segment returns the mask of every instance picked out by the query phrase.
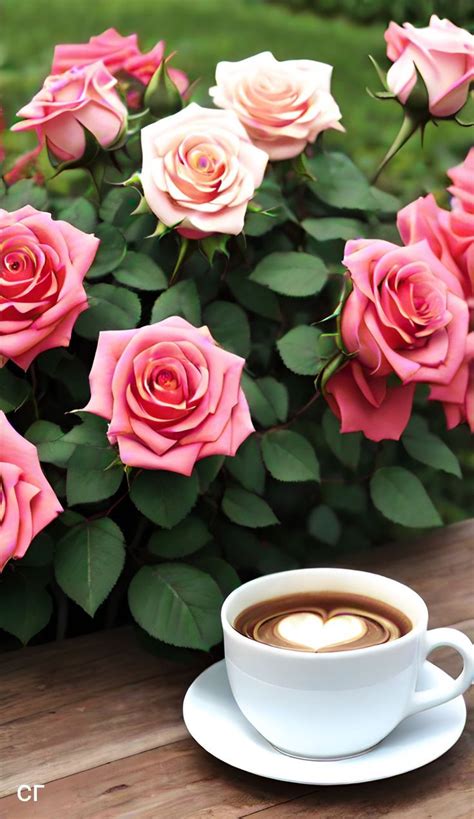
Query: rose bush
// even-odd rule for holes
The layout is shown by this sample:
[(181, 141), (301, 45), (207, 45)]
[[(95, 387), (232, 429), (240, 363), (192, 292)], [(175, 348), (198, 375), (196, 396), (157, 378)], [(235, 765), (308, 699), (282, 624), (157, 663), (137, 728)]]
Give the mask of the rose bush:
[[(207, 106), (189, 101), (188, 79), (169, 66), (162, 42), (143, 54), (136, 38), (110, 29), (85, 44), (58, 45), (43, 91), (21, 110), (16, 130), (37, 130), (41, 145), (15, 162), (7, 156), (0, 195), (0, 443), (0, 602), (0, 628), (23, 641), (84, 628), (78, 606), (101, 625), (132, 620), (162, 654), (169, 645), (206, 650), (220, 641), (219, 608), (224, 595), (242, 581), (266, 572), (344, 560), (345, 552), (398, 537), (403, 526), (419, 529), (457, 520), (469, 513), (474, 490), (470, 433), (474, 431), (473, 152), (448, 171), (449, 187), (404, 203), (367, 180), (350, 158), (331, 144), (333, 130), (342, 131), (340, 110), (330, 91), (331, 66), (310, 60), (277, 61), (268, 51), (235, 63), (219, 62)], [(416, 130), (452, 113), (465, 100), (470, 73), (470, 34), (434, 19), (427, 30), (389, 26), (389, 77), (404, 107), (405, 125), (376, 174)], [(431, 112), (416, 79), (417, 69), (426, 84)], [(60, 605), (61, 617), (55, 618), (51, 593)], [(386, 88), (379, 96), (394, 102), (394, 94)]]

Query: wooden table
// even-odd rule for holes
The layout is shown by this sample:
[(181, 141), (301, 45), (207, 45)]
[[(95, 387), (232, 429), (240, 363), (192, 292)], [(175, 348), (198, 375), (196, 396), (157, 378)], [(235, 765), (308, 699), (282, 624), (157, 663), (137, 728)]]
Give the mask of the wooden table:
[[(114, 819), (121, 817), (184, 819), (188, 817), (244, 817), (257, 815), (257, 819), (283, 819), (302, 817), (377, 819), (381, 817), (455, 819), (472, 816), (472, 717), (459, 743), (443, 757), (420, 770), (377, 783), (339, 787), (310, 787), (276, 782), (235, 770), (205, 753), (188, 735), (180, 714), (183, 695), (199, 669), (163, 661), (139, 649), (130, 630), (121, 629), (4, 654), (0, 674), (0, 805), (1, 819), (32, 816), (52, 819)], [(474, 541), (474, 519), (428, 535), (419, 542), (382, 548), (376, 555), (360, 555), (351, 561), (352, 566), (369, 568), (409, 583), (423, 595), (431, 611), (431, 626), (454, 625), (472, 635), (474, 631), (472, 552)], [(19, 784), (44, 784), (37, 802), (20, 802), (16, 794)], [(459, 668), (459, 660), (446, 650), (436, 660), (453, 674)], [(467, 698), (473, 706), (474, 686)]]

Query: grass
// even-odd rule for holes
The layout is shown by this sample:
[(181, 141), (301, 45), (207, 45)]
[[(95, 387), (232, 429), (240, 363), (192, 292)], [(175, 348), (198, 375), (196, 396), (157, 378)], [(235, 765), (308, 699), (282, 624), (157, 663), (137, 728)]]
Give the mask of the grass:
[[(122, 33), (138, 32), (142, 47), (150, 47), (159, 39), (166, 39), (169, 50), (178, 51), (174, 63), (188, 72), (191, 78), (201, 77), (196, 100), (208, 105), (207, 89), (212, 82), (215, 64), (222, 59), (236, 60), (263, 50), (271, 50), (279, 59), (308, 58), (334, 64), (333, 92), (340, 105), (347, 135), (331, 134), (326, 141), (330, 147), (341, 147), (354, 157), (364, 170), (370, 173), (396, 133), (401, 113), (396, 104), (376, 102), (366, 94), (366, 85), (377, 90), (378, 80), (367, 58), (369, 52), (384, 63), (383, 25), (357, 25), (341, 19), (323, 19), (310, 14), (293, 14), (283, 8), (268, 5), (260, 0), (116, 0), (77, 0), (67, 3), (62, 0), (3, 0), (2, 41), (0, 45), (0, 90), (8, 121), (12, 123), (15, 111), (31, 97), (48, 71), (55, 42), (81, 42), (112, 25)], [(428, 130), (424, 155), (415, 142), (404, 150), (381, 180), (386, 187), (404, 192), (404, 199), (433, 188), (442, 188), (444, 169), (460, 159), (470, 145), (468, 131), (446, 122), (437, 131), (431, 126)]]

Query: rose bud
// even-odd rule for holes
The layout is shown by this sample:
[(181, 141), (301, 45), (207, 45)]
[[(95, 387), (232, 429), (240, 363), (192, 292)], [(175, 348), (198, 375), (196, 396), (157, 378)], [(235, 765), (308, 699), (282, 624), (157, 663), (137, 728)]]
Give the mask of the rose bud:
[(24, 131), (33, 130), (37, 132), (40, 142), (46, 144), (51, 155), (60, 162), (73, 162), (81, 160), (85, 155), (88, 131), (102, 148), (111, 149), (119, 141), (126, 127), (127, 119), (127, 111), (115, 88), (117, 82), (101, 61), (82, 67), (74, 67), (60, 75), (51, 75), (46, 79), (42, 89), (17, 114), (24, 119), (12, 127), (12, 131)]

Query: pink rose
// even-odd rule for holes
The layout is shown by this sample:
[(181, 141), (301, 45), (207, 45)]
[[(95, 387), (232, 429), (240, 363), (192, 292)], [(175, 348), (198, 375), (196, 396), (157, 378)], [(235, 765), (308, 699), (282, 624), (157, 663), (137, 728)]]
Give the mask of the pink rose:
[(263, 178), (268, 159), (267, 154), (252, 145), (243, 127), (234, 113), (203, 108), (193, 103), (181, 111), (145, 127), (141, 132), (143, 163), (140, 177), (147, 204), (164, 225), (177, 228), (179, 233), (190, 238), (197, 238), (216, 233), (238, 234), (242, 231), (247, 205)]
[(52, 488), (46, 479), (41, 469), (36, 448), (13, 429), (3, 412), (0, 412), (0, 572), (11, 558), (22, 558), (34, 537), (58, 515), (63, 511), (61, 506)]
[(342, 338), (347, 352), (357, 354), (357, 361), (377, 376), (386, 376), (394, 372), (404, 384), (415, 382), (446, 384), (450, 382), (462, 361), (468, 329), (468, 310), (458, 278), (435, 256), (426, 240), (404, 247), (381, 240), (361, 239), (347, 242), (344, 263), (349, 271), (353, 287), (343, 309), (341, 324)]
[(60, 44), (55, 47), (51, 74), (60, 74), (67, 71), (76, 66), (85, 66), (101, 60), (112, 74), (122, 71), (127, 60), (140, 54), (137, 34), (132, 34), (128, 36), (122, 36), (115, 28), (110, 28), (99, 35), (91, 37), (88, 43), (72, 44)]
[[(139, 47), (137, 34), (122, 36), (115, 28), (109, 28), (100, 35), (91, 37), (88, 43), (76, 44), (62, 44), (55, 47), (52, 69), (52, 74), (59, 74), (69, 70), (75, 66), (83, 66), (101, 60), (111, 73), (115, 75), (122, 73), (132, 76), (144, 85), (148, 84), (151, 78), (163, 61), (165, 48), (165, 41), (159, 41), (148, 53), (142, 53)], [(180, 69), (168, 68), (168, 73), (182, 95), (187, 89), (189, 84), (187, 76)]]
[(452, 186), (448, 187), (448, 191), (455, 197), (452, 202), (452, 207), (469, 213), (474, 214), (474, 148), (471, 148), (463, 162), (447, 171), (447, 174), (453, 182)]
[(429, 110), (434, 117), (448, 117), (457, 113), (464, 105), (468, 98), (470, 84), (474, 77), (474, 37), (467, 31), (456, 26), (446, 19), (441, 20), (435, 15), (431, 15), (429, 27), (416, 28), (409, 23), (404, 23), (403, 28), (392, 21), (385, 33), (385, 39), (387, 43), (387, 56), (393, 63), (387, 74), (387, 83), (389, 88), (398, 98), (402, 104), (406, 103), (417, 81), (417, 69), (427, 87)]
[(87, 308), (87, 299), (82, 282), (95, 256), (99, 242), (93, 235), (86, 234), (66, 222), (52, 219), (50, 215), (28, 205), (14, 212), (0, 211), (0, 365), (10, 359), (25, 370), (40, 352), (55, 347), (68, 345), (74, 324), (79, 314)]
[(340, 110), (330, 92), (332, 66), (311, 60), (292, 60), (280, 62), (269, 52), (264, 52), (238, 62), (219, 62), (216, 69), (216, 85), (208, 90), (216, 106), (234, 111), (244, 126), (255, 145), (266, 151), (272, 160), (280, 160), (294, 157), (301, 153), (308, 143), (314, 142), (319, 133), (329, 128), (345, 131), (339, 122), (341, 115)]
[(61, 161), (81, 160), (86, 147), (86, 129), (92, 134), (103, 148), (110, 148), (117, 142), (126, 126), (127, 118), (127, 111), (115, 88), (117, 82), (100, 61), (84, 67), (75, 67), (65, 73), (47, 77), (43, 87), (28, 104), (17, 113), (24, 120), (11, 127), (15, 131), (36, 130), (41, 143), (45, 142), (54, 156)]
[(474, 294), (474, 214), (458, 210), (451, 212), (438, 207), (432, 193), (410, 203), (398, 213), (397, 224), (401, 237), (406, 245), (413, 244), (424, 239), (428, 242), (432, 251), (437, 257), (458, 279), (465, 298), (470, 299)]
[(108, 435), (110, 442), (118, 445), (121, 459), (127, 465), (152, 469), (161, 469), (190, 475), (197, 460), (216, 454), (234, 455), (240, 445), (253, 430), (247, 402), (240, 385), (244, 359), (223, 349), (216, 344), (206, 327), (196, 328), (182, 318), (174, 317), (136, 330), (101, 332), (90, 376), (91, 398), (85, 410), (110, 420)]
[(429, 398), (433, 400), (441, 401), (444, 407), (448, 430), (465, 421), (469, 424), (470, 429), (474, 434), (474, 332), (470, 332), (467, 338), (464, 358), (457, 372), (450, 383), (446, 385), (437, 385), (432, 388)]
[(414, 383), (392, 387), (387, 385), (388, 377), (374, 375), (370, 368), (363, 367), (356, 359), (352, 359), (329, 379), (325, 391), (325, 396), (331, 409), (341, 422), (341, 433), (362, 431), (367, 438), (376, 441), (387, 439), (398, 440), (409, 421), (415, 389)]

